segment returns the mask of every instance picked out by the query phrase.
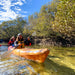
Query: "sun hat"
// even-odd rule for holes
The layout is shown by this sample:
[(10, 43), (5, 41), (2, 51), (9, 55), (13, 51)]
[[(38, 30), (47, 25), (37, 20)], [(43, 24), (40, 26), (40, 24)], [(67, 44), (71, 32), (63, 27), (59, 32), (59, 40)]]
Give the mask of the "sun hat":
[(22, 35), (22, 33), (19, 33), (18, 36)]

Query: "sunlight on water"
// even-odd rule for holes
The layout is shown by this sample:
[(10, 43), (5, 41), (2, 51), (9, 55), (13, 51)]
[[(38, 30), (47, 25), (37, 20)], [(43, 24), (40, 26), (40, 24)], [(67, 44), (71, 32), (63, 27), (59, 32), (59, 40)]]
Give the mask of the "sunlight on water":
[[(67, 52), (66, 53), (64, 49), (62, 53), (61, 50), (52, 50), (52, 52), (50, 52), (50, 53), (46, 59), (44, 63), (41, 64), (36, 62), (24, 59), (24, 58), (12, 55), (9, 57), (5, 59), (0, 60), (0, 75), (75, 75), (75, 67), (74, 67), (75, 65), (74, 60), (75, 62), (74, 58), (75, 58), (73, 53), (75, 52), (73, 52), (71, 56), (71, 53), (69, 53), (71, 50)], [(7, 48), (6, 46), (4, 51), (4, 47), (1, 47), (0, 50), (0, 54), (3, 54), (6, 50), (7, 52)], [(56, 55), (53, 55), (54, 54)]]
[[(33, 62), (33, 64), (37, 65), (35, 64), (38, 64), (32, 61), (25, 60), (20, 57), (17, 57), (13, 55), (11, 55), (11, 56), (5, 59), (1, 59), (0, 62), (0, 75), (39, 75), (39, 73), (36, 73), (36, 72), (32, 66), (32, 65), (29, 64)], [(1, 56), (4, 52), (6, 52), (8, 47), (2, 46), (4, 47), (0, 47), (0, 52)], [(5, 50), (4, 51), (4, 49), (5, 49)]]
[(13, 75), (18, 74), (20, 74), (29, 75), (29, 74), (34, 72), (35, 74), (35, 72), (31, 65), (29, 65), (27, 61), (23, 60), (19, 59), (21, 60), (17, 59), (9, 58), (10, 59), (1, 60), (0, 63), (0, 75), (4, 74), (2, 75), (15, 74)]

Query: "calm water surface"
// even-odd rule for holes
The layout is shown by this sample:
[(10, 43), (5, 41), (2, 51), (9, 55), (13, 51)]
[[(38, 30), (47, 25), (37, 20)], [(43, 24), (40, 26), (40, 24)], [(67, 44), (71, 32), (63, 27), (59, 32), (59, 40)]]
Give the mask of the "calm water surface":
[[(69, 63), (69, 66), (70, 64), (72, 68), (68, 67), (66, 65), (60, 64), (64, 62), (68, 63), (64, 60), (63, 59), (65, 58), (61, 57), (61, 54), (60, 57), (56, 57), (55, 55), (53, 56), (49, 56), (51, 55), (50, 53), (46, 59), (46, 61), (42, 64), (37, 63), (35, 62), (24, 59), (23, 58), (12, 55), (9, 57), (5, 59), (0, 60), (0, 75), (75, 75), (74, 65), (73, 67), (72, 64)], [(0, 55), (8, 50), (8, 46), (1, 46), (0, 49)]]
[[(5, 59), (0, 60), (0, 75), (40, 75), (40, 71), (41, 73), (44, 72), (45, 72), (44, 68), (44, 64), (40, 64), (35, 62), (24, 59), (23, 58), (12, 55), (11, 56)], [(1, 46), (0, 49), (0, 54), (2, 54), (8, 50), (8, 46)], [(42, 75), (43, 74), (41, 74), (41, 75)]]

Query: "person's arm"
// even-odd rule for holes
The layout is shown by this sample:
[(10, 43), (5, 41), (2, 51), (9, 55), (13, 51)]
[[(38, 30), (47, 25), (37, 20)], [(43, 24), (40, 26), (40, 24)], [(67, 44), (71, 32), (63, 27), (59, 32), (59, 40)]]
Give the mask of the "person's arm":
[(15, 41), (14, 44), (15, 47), (18, 46), (18, 41)]
[(8, 45), (11, 45), (11, 40), (9, 40)]

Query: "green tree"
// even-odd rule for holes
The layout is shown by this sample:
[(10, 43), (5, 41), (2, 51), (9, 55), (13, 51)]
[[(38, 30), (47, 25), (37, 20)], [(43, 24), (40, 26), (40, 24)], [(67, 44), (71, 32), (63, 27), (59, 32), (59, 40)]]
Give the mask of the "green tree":
[(57, 11), (55, 15), (55, 20), (52, 27), (54, 30), (55, 31), (60, 33), (66, 36), (71, 37), (75, 37), (75, 0), (60, 0), (60, 1), (57, 6)]
[[(36, 32), (37, 36), (45, 36), (43, 37), (47, 36), (51, 36), (49, 35), (53, 33), (52, 26), (52, 22), (53, 22), (55, 17), (54, 14), (56, 11), (56, 4), (53, 4), (56, 2), (54, 1), (53, 0), (52, 4), (44, 5), (42, 6), (40, 12), (32, 15), (30, 16), (29, 17), (29, 22), (31, 26), (29, 27), (32, 27), (31, 32), (37, 31)], [(35, 16), (36, 14), (36, 18)], [(54, 6), (54, 7), (53, 8), (53, 6)]]
[(8, 39), (12, 37), (14, 35), (15, 36), (19, 33), (23, 33), (23, 29), (27, 22), (21, 17), (17, 17), (15, 20), (5, 21), (0, 25), (0, 30), (1, 34), (0, 32), (0, 38), (4, 39)]

